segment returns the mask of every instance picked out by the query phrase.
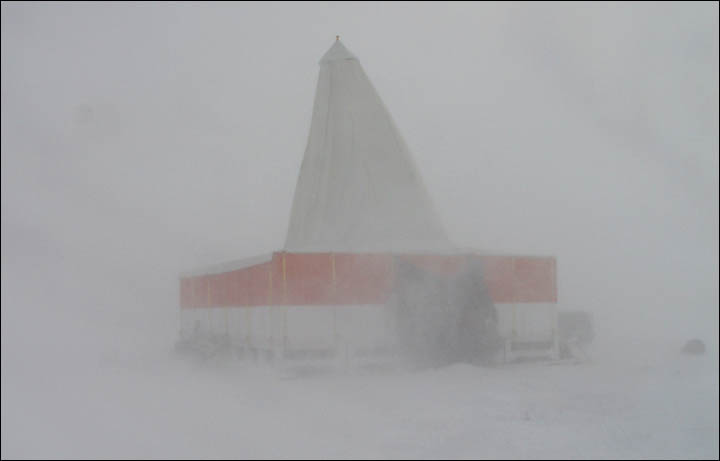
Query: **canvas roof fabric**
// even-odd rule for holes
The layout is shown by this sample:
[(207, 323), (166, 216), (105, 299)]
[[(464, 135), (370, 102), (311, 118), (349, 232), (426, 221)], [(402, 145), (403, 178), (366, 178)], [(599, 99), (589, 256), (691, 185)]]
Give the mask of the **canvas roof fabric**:
[(356, 57), (337, 39), (319, 62), (320, 66), (309, 137), (296, 187), (285, 247), (286, 251), (341, 251), (360, 252), (383, 251), (444, 251), (453, 249), (413, 160), (412, 155), (400, 134), (392, 118)]

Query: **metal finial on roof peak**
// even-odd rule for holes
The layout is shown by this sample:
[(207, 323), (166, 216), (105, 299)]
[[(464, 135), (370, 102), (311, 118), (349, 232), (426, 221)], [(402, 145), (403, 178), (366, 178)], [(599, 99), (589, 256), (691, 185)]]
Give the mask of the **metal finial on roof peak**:
[(339, 35), (338, 35), (332, 45), (320, 60), (320, 64), (336, 61), (351, 60), (356, 60), (356, 58), (350, 51), (346, 49), (343, 43), (339, 39)]

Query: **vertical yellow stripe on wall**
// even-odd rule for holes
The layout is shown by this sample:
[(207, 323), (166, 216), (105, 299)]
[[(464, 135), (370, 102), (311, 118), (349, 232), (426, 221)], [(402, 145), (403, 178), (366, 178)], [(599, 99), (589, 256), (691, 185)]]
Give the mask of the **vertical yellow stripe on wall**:
[[(287, 306), (288, 302), (287, 297), (287, 285), (286, 262), (286, 254), (287, 253), (283, 252), (282, 257), (282, 266), (283, 288), (283, 305)], [(283, 351), (287, 350), (287, 328), (286, 307), (284, 307), (282, 313), (282, 319), (283, 341)]]
[(512, 309), (512, 331), (511, 329), (513, 339), (517, 337), (517, 311), (517, 298), (516, 291), (517, 287), (516, 278), (516, 270), (515, 257), (511, 257), (512, 265), (512, 302), (513, 300)]
[(331, 259), (331, 263), (332, 281), (332, 286), (334, 290), (336, 279), (336, 272), (335, 257), (334, 252), (330, 254)]
[(283, 253), (282, 260), (282, 266), (283, 288), (283, 298), (284, 302), (287, 302), (287, 285), (286, 264), (286, 260), (285, 253)]
[[(336, 282), (336, 270), (335, 257), (334, 253), (330, 253), (331, 263), (331, 270), (332, 280), (331, 287), (332, 299), (335, 300)], [(332, 306), (333, 312), (333, 335), (336, 347), (337, 347), (337, 336), (338, 338), (337, 329), (337, 306)]]
[(273, 267), (272, 260), (270, 261), (268, 272), (268, 300), (267, 304), (268, 306), (267, 317), (267, 321), (269, 325), (269, 330), (270, 342), (271, 346), (274, 345), (274, 340), (273, 315), (273, 308), (271, 307), (273, 303), (273, 279), (272, 275)]

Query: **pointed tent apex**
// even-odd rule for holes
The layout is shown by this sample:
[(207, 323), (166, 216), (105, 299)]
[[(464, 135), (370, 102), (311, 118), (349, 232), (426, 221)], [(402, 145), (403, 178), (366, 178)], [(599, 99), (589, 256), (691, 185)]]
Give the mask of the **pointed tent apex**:
[(339, 36), (336, 36), (336, 40), (327, 52), (323, 56), (319, 62), (321, 65), (327, 63), (336, 61), (347, 60), (358, 60), (339, 40)]
[(309, 135), (296, 186), (284, 248), (291, 252), (429, 252), (448, 252), (452, 248), (430, 196), (414, 163), (413, 156), (396, 127), (391, 116), (355, 56), (337, 39), (321, 60)]

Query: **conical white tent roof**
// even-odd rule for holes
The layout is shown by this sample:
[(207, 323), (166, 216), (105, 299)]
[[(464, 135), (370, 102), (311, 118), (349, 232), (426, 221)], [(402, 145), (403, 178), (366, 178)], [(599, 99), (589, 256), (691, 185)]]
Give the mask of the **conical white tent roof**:
[(306, 252), (327, 251), (367, 252), (372, 251), (443, 251), (451, 248), (445, 233), (407, 147), (388, 112), (356, 57), (337, 40), (320, 61), (320, 72), (316, 92), (309, 138), (297, 183), (285, 247), (289, 251)]

